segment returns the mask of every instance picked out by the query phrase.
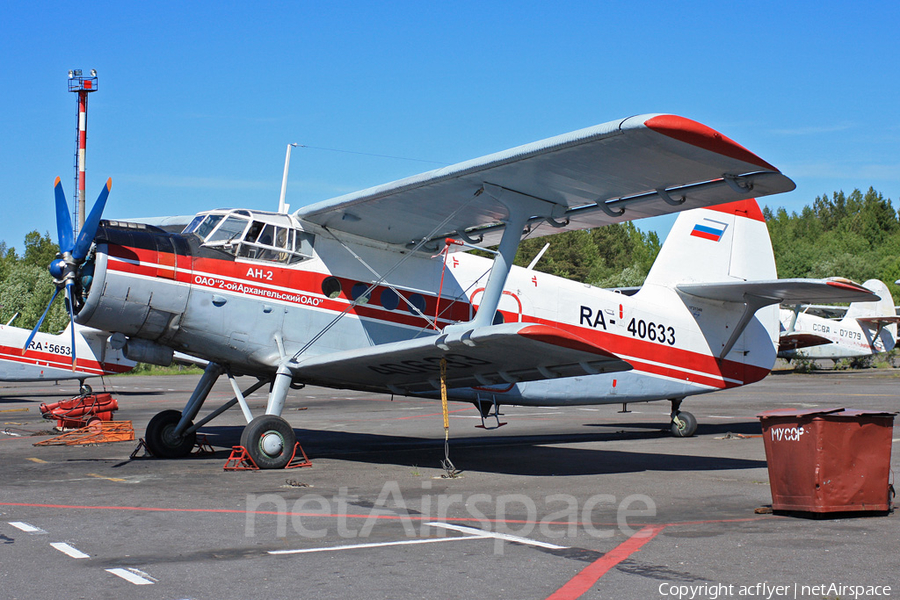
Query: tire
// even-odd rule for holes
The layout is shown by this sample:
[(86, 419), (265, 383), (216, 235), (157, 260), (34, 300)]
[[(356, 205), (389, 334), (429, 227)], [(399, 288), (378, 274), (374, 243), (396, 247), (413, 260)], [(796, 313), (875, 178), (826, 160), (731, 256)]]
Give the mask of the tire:
[(284, 468), (290, 461), (293, 455), (296, 438), (294, 431), (288, 422), (280, 417), (272, 415), (263, 415), (252, 420), (246, 427), (241, 436), (241, 443), (255, 463), (261, 469), (277, 469)]
[(80, 387), (80, 393), (82, 396), (86, 396), (91, 395), (93, 391), (90, 385), (82, 383)]
[(696, 418), (690, 413), (686, 411), (678, 411), (672, 419), (671, 432), (676, 437), (690, 437), (695, 434), (698, 426)]
[[(173, 432), (181, 418), (182, 412), (175, 410), (167, 410), (159, 413), (150, 420), (145, 433), (145, 443), (152, 454), (159, 458), (179, 458), (189, 455), (196, 442), (196, 431), (184, 436), (174, 437)], [(189, 427), (194, 424), (189, 423)]]

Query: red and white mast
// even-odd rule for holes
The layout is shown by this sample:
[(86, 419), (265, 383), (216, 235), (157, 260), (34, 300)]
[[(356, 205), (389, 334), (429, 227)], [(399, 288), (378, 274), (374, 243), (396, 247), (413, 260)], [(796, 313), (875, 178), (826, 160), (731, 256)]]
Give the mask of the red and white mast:
[(75, 160), (76, 176), (76, 209), (74, 223), (74, 231), (76, 235), (83, 225), (85, 220), (85, 159), (86, 155), (87, 103), (88, 93), (96, 91), (98, 86), (97, 70), (91, 69), (90, 76), (83, 76), (81, 69), (68, 71), (69, 83), (68, 88), (70, 92), (78, 92), (78, 116)]

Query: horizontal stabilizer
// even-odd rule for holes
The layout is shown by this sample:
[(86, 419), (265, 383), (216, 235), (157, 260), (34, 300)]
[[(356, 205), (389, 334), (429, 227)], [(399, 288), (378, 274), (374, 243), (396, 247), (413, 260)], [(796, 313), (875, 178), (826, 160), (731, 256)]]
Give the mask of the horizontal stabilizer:
[(778, 351), (779, 353), (811, 347), (829, 344), (833, 342), (827, 338), (817, 335), (809, 333), (791, 332), (793, 333), (785, 333), (780, 336)]
[(701, 298), (729, 302), (743, 303), (753, 299), (758, 308), (767, 305), (781, 303), (791, 304), (815, 302), (845, 302), (868, 301), (878, 297), (869, 290), (846, 279), (781, 279), (769, 281), (734, 281), (726, 282), (678, 284), (675, 288), (680, 292)]
[(433, 392), (440, 389), (441, 359), (447, 359), (447, 388), (472, 387), (630, 370), (631, 365), (603, 348), (565, 331), (549, 326), (524, 323), (509, 323), (450, 333), (307, 358), (289, 366), (296, 381), (317, 385), (401, 394)]
[(900, 323), (900, 316), (874, 316), (872, 317), (857, 317), (856, 320), (860, 323), (874, 328), (879, 329), (888, 325)]

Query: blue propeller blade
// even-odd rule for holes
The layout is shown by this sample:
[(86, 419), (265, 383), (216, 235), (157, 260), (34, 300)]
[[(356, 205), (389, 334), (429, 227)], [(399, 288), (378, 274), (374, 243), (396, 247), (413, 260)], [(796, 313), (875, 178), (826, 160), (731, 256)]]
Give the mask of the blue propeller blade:
[(72, 370), (77, 371), (77, 364), (75, 330), (74, 314), (73, 310), (74, 304), (74, 282), (70, 281), (66, 285), (66, 296), (68, 300), (68, 310), (70, 318), (71, 341), (72, 363)]
[(56, 216), (58, 232), (58, 241), (61, 253), (69, 252), (73, 249), (74, 241), (74, 237), (72, 223), (69, 213), (69, 209), (60, 179), (58, 176), (55, 182), (54, 188), (56, 203)]
[(87, 255), (97, 231), (104, 207), (108, 197), (111, 187), (111, 177), (107, 182), (100, 194), (82, 228), (75, 243), (72, 253), (73, 258), (77, 261), (83, 260)]
[(22, 349), (23, 354), (26, 352), (41, 326), (60, 290), (61, 289), (57, 287), (45, 310), (36, 325), (31, 332)]

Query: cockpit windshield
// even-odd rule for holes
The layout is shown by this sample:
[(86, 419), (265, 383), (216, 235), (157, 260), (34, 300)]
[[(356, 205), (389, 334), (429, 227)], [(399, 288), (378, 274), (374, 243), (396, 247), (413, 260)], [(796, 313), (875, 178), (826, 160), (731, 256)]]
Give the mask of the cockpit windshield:
[(202, 246), (219, 248), (238, 257), (246, 259), (293, 264), (313, 257), (314, 236), (298, 228), (289, 216), (270, 213), (258, 213), (245, 210), (234, 211), (213, 211), (197, 215), (182, 233), (197, 235), (202, 241)]

